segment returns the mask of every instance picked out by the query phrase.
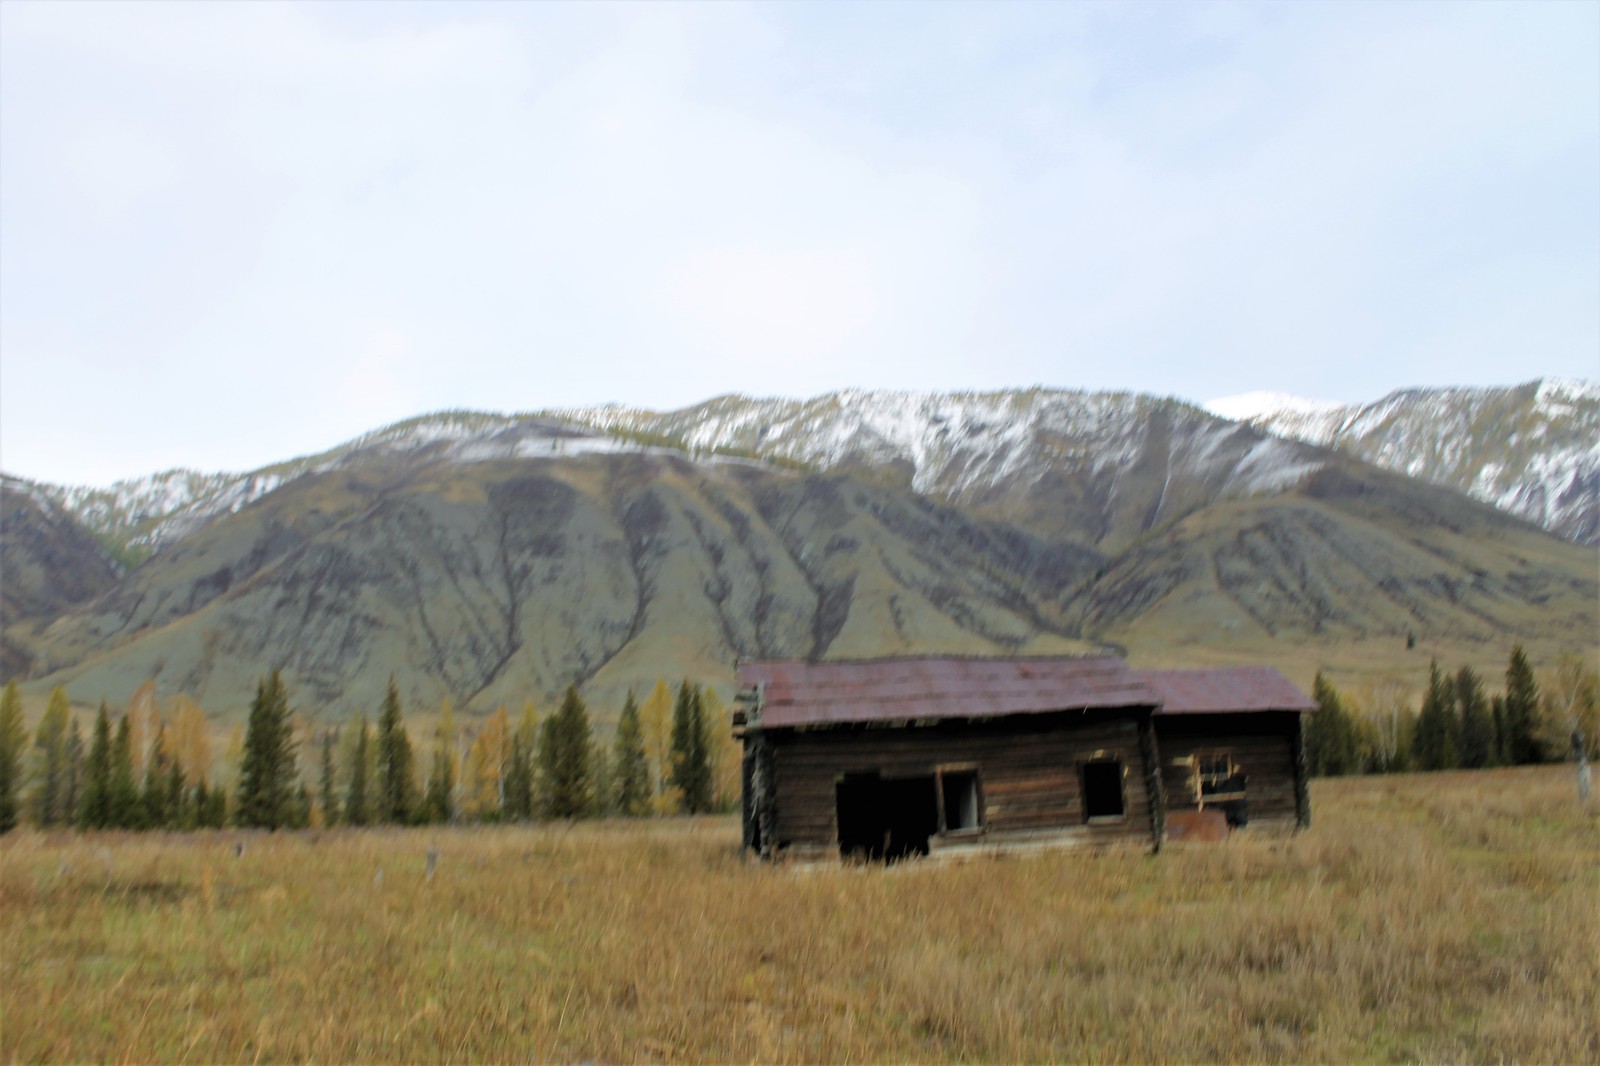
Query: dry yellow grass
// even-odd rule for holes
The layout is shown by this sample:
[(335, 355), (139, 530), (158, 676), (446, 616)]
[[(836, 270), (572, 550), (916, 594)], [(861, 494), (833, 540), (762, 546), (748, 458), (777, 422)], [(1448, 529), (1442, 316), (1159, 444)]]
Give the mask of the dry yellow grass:
[[(16, 834), (4, 839), (0, 881), (0, 1058), (31, 1061), (674, 1061), (1491, 1060), (1600, 1061), (1600, 812), (1578, 810), (1568, 767), (1317, 782), (1314, 829), (1291, 839), (1238, 837), (1224, 845), (1168, 849), (1163, 855), (1069, 853), (889, 867), (764, 868), (741, 860), (731, 819), (528, 828), (131, 837)], [(429, 848), (441, 853), (435, 877), (424, 877)]]

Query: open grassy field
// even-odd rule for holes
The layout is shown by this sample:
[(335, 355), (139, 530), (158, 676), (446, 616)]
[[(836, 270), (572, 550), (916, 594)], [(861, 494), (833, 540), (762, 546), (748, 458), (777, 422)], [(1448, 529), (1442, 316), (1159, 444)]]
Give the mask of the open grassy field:
[(1170, 847), (1163, 853), (1064, 853), (879, 867), (763, 867), (739, 858), (736, 825), (728, 819), (523, 828), (166, 836), (12, 834), (0, 842), (0, 1057), (8, 1061), (765, 1061), (1398, 1060), (1600, 1062), (1600, 807), (1578, 809), (1570, 766), (1316, 782), (1313, 829), (1291, 839), (1239, 835), (1224, 845)]

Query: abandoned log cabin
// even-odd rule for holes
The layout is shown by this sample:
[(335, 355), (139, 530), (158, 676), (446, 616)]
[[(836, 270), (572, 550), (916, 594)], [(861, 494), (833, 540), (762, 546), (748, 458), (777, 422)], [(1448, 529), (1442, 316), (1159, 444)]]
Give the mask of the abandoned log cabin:
[(764, 857), (818, 858), (839, 854), (886, 859), (972, 848), (1134, 843), (1158, 849), (1164, 839), (1217, 837), (1246, 826), (1289, 829), (1310, 824), (1301, 716), (1316, 706), (1279, 672), (1267, 667), (1134, 671), (1118, 658), (991, 658), (921, 657), (838, 662), (756, 661), (738, 665), (741, 709), (734, 713), (734, 734), (744, 742), (744, 845)]

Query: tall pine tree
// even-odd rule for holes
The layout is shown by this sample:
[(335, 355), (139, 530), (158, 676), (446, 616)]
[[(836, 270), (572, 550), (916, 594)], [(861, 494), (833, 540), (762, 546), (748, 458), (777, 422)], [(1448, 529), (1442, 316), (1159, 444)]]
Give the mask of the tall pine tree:
[(78, 826), (87, 829), (102, 829), (111, 826), (112, 744), (107, 704), (102, 700), (94, 725), (85, 769), (83, 793), (78, 814)]
[(455, 734), (451, 701), (447, 698), (443, 704), (440, 718), (436, 731), (432, 765), (424, 805), (424, 817), (427, 822), (445, 822), (454, 820), (455, 767), (454, 762)]
[(1462, 666), (1454, 680), (1456, 702), (1460, 713), (1460, 765), (1466, 768), (1480, 768), (1495, 765), (1498, 761), (1495, 750), (1496, 746), (1495, 726), (1480, 680), (1470, 666)]
[(1307, 761), (1312, 774), (1318, 776), (1336, 776), (1356, 772), (1360, 769), (1356, 733), (1354, 722), (1337, 690), (1320, 671), (1314, 677), (1313, 697), (1318, 704), (1318, 711), (1311, 715), (1305, 731)]
[(368, 791), (369, 735), (370, 731), (364, 715), (358, 718), (354, 729), (350, 755), (344, 817), (345, 824), (359, 827), (369, 823), (370, 801)]
[(548, 817), (558, 819), (582, 817), (590, 813), (593, 801), (590, 730), (586, 707), (575, 686), (570, 686), (558, 711), (545, 720), (541, 728), (539, 765), (544, 778), (545, 808)]
[(63, 824), (76, 824), (77, 816), (82, 800), (86, 751), (83, 736), (78, 722), (75, 717), (71, 722), (67, 742), (66, 780), (63, 807)]
[(58, 686), (51, 692), (45, 713), (40, 722), (35, 736), (36, 762), (33, 810), (36, 823), (43, 828), (69, 823), (74, 813), (67, 809), (68, 775), (68, 736), (70, 728), (70, 707), (64, 690)]
[(500, 815), (506, 821), (524, 821), (533, 817), (535, 810), (535, 762), (537, 742), (529, 740), (520, 729), (510, 735), (509, 746), (500, 783)]
[(416, 805), (413, 777), (413, 756), (410, 741), (403, 722), (400, 699), (395, 679), (391, 676), (377, 730), (377, 777), (378, 821), (396, 824), (405, 824), (411, 822)]
[(272, 829), (290, 826), (295, 819), (297, 798), (294, 744), (286, 693), (280, 671), (275, 669), (258, 687), (247, 724), (238, 789), (237, 821), (240, 825)]
[(119, 720), (112, 746), (107, 826), (113, 828), (137, 828), (141, 815), (138, 791), (134, 776), (130, 719), (125, 713)]
[(613, 804), (617, 814), (626, 817), (637, 817), (648, 813), (650, 794), (650, 770), (645, 752), (638, 707), (631, 687), (627, 693), (614, 739), (612, 762)]
[(337, 798), (334, 747), (339, 731), (332, 726), (324, 728), (322, 736), (321, 766), (319, 795), (323, 825), (331, 827), (339, 821), (339, 802)]
[(685, 679), (679, 688), (674, 710), (672, 736), (672, 783), (681, 793), (684, 811), (691, 814), (704, 813), (711, 809), (711, 774), (700, 690)]
[(1455, 736), (1454, 687), (1442, 676), (1435, 659), (1430, 666), (1430, 680), (1417, 721), (1414, 754), (1418, 768), (1422, 770), (1452, 769), (1459, 765)]
[(1538, 704), (1538, 692), (1531, 668), (1520, 644), (1514, 646), (1507, 669), (1504, 705), (1507, 763), (1520, 765), (1538, 762), (1540, 756), (1534, 736)]
[(27, 737), (21, 700), (15, 680), (10, 680), (0, 695), (0, 834), (9, 831), (18, 825)]

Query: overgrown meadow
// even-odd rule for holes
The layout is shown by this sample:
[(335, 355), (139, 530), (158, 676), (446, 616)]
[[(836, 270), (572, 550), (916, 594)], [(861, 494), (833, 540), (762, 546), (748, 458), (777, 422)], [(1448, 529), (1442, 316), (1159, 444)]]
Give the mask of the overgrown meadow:
[(13, 1061), (321, 1061), (1492, 1060), (1571, 1062), (1600, 1060), (1600, 807), (1579, 808), (1570, 766), (1315, 781), (1313, 829), (1290, 838), (1239, 834), (1223, 845), (1169, 846), (1162, 854), (1062, 852), (883, 865), (764, 866), (742, 858), (731, 818), (502, 827), (147, 835), (14, 832), (3, 840), (0, 1056)]

